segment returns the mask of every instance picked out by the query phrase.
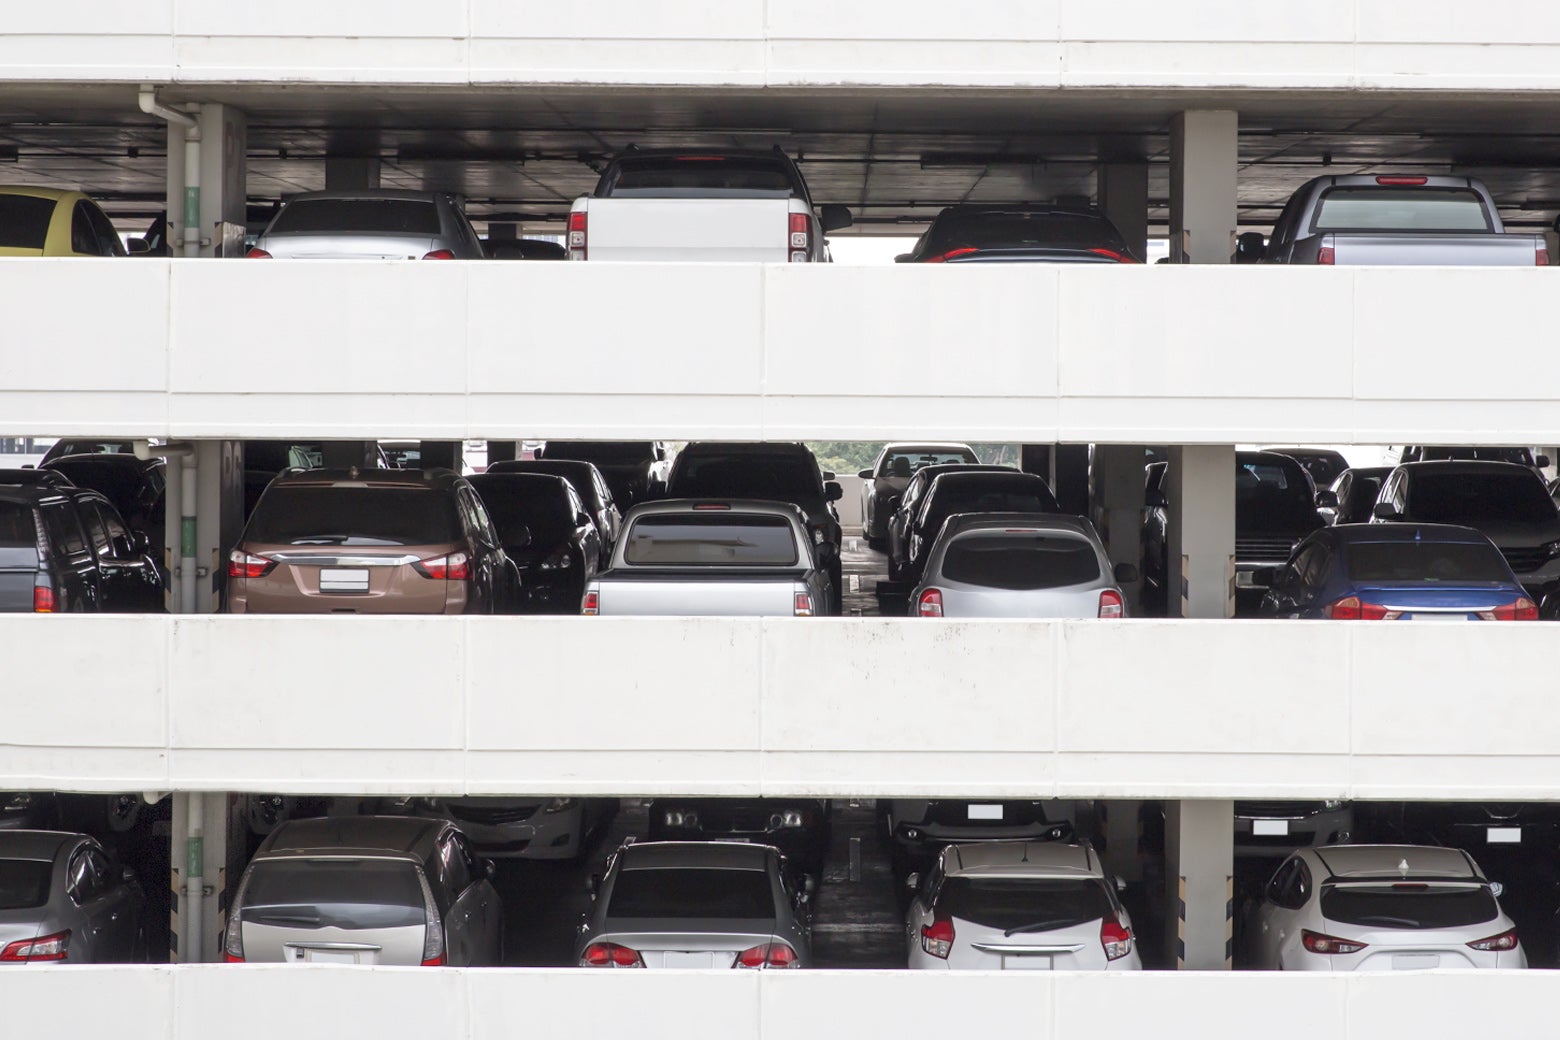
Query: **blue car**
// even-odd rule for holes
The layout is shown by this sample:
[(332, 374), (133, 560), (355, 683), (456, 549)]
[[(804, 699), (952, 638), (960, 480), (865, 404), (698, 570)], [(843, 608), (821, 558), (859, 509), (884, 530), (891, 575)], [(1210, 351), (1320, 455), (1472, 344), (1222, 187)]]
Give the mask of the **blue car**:
[(1479, 531), (1461, 526), (1409, 523), (1342, 524), (1315, 532), (1298, 544), (1286, 565), (1262, 576), (1271, 583), (1259, 610), (1264, 617), (1360, 620), (1537, 620), (1538, 611), (1496, 546)]

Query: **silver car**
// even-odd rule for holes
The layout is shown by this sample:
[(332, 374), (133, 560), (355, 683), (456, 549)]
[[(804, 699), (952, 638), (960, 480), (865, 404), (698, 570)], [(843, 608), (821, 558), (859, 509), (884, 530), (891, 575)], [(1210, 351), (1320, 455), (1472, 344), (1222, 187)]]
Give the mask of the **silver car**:
[(963, 618), (1121, 618), (1127, 614), (1119, 582), (1136, 581), (1137, 567), (1127, 563), (1113, 566), (1093, 525), (1083, 517), (1021, 513), (976, 513), (949, 516), (931, 549), (921, 583), (910, 596), (912, 616)]
[(451, 197), (437, 192), (377, 190), (308, 192), (289, 197), (247, 254), (250, 259), (483, 259), (486, 254), (472, 226)]
[(463, 798), (405, 798), (386, 800), (385, 812), (451, 820), (457, 825), (479, 854), (492, 858), (579, 859), (590, 849), (590, 838), (609, 822), (618, 810), (618, 799), (562, 797), (467, 797)]
[(477, 966), (501, 964), (503, 912), (492, 880), (492, 864), (475, 856), (464, 834), (446, 821), (371, 816), (293, 820), (278, 826), (261, 845), (239, 885), (225, 932), (224, 960), (230, 962)]
[(23, 963), (87, 963), (128, 962), (144, 959), (143, 911), (146, 899), (131, 870), (117, 868), (99, 843), (87, 835), (66, 832), (17, 830), (0, 832), (0, 965)]
[(624, 845), (609, 859), (604, 879), (591, 881), (592, 904), (580, 926), (576, 943), (576, 960), (581, 967), (622, 968), (776, 969), (811, 967), (811, 879), (795, 882), (778, 850), (770, 846), (725, 842), (649, 842)]

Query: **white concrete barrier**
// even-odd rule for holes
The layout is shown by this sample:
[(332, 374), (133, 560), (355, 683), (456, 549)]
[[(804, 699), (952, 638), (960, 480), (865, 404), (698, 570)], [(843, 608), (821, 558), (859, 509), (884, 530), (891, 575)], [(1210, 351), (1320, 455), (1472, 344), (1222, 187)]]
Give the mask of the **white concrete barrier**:
[[(616, 437), (779, 439), (965, 439), (985, 441), (1136, 443), (1560, 443), (1560, 383), (1511, 375), (1547, 371), (1547, 299), (1556, 275), (1546, 270), (1173, 267), (664, 265), (305, 262), (262, 264), (197, 261), (0, 260), (0, 308), (23, 324), (13, 338), (36, 349), (0, 352), (0, 421), (11, 435), (425, 437), (429, 438)], [(43, 321), (88, 298), (143, 316), (111, 338), (86, 325)], [(251, 312), (259, 299), (285, 317), (285, 334), (259, 338), (233, 335), (232, 315)], [(1500, 365), (1466, 365), (1468, 343), (1499, 345)], [(79, 360), (67, 377), (49, 359), (63, 352)], [(1305, 300), (1304, 320), (1273, 320)]]
[(823, 796), (1208, 797), (1550, 799), (1560, 772), (1560, 725), (1547, 700), (1560, 625), (1474, 623), (1438, 626), (1265, 621), (931, 622), (914, 619), (732, 619), (253, 617), (52, 617), (0, 616), (0, 645), (30, 648), (11, 657), (0, 703), (0, 790), (238, 790), (331, 794), (806, 794)]

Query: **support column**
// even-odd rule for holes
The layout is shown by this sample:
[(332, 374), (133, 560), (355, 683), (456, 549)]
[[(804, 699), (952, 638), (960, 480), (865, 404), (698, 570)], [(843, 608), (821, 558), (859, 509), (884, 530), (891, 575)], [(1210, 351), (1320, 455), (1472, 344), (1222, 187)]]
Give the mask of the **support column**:
[[(216, 257), (218, 245), (217, 226), (221, 221), (244, 226), (246, 222), (247, 147), (247, 115), (229, 104), (202, 103), (194, 111), (200, 130), (198, 213), (199, 256)], [(171, 224), (168, 240), (177, 256), (186, 224), (186, 196), (185, 133), (182, 127), (170, 123), (168, 130), (167, 193), (166, 199), (168, 219)]]
[(166, 456), (167, 502), (165, 525), (166, 565), (171, 576), (168, 605), (172, 612), (211, 613), (219, 611), (226, 572), (226, 554), (240, 538), (244, 521), (244, 482), (242, 442), (213, 440), (176, 443), (157, 447), (148, 452)]
[(1166, 802), (1166, 843), (1167, 915), (1168, 952), (1178, 970), (1226, 970), (1232, 967), (1234, 894), (1233, 887), (1233, 800), (1197, 800)]
[(1139, 260), (1146, 260), (1148, 235), (1148, 164), (1142, 161), (1102, 163), (1098, 169), (1098, 206), (1102, 214), (1113, 223)]
[(1172, 263), (1223, 264), (1230, 262), (1238, 222), (1236, 185), (1238, 164), (1237, 139), (1238, 113), (1226, 110), (1195, 110), (1178, 113), (1171, 122), (1170, 215), (1170, 257)]
[(1024, 472), (1041, 476), (1051, 488), (1063, 511), (1081, 515), (1088, 511), (1088, 446), (1067, 444), (1021, 444), (1019, 468)]
[[(1095, 449), (1090, 473), (1091, 485), (1091, 518), (1105, 543), (1112, 565), (1127, 564), (1140, 569), (1142, 560), (1142, 521), (1144, 504), (1144, 448), (1139, 445), (1097, 445)], [(1141, 574), (1138, 581), (1121, 583), (1129, 617), (1141, 615)]]
[(433, 441), (425, 440), (420, 442), (420, 464), (423, 469), (445, 468), (460, 474), (462, 467), (464, 441)]
[(1171, 447), (1165, 485), (1167, 503), (1167, 550), (1166, 571), (1168, 616), (1190, 618), (1226, 618), (1234, 616), (1235, 490), (1235, 448), (1231, 445)]
[(1138, 800), (1113, 799), (1102, 803), (1104, 811), (1103, 827), (1104, 841), (1103, 860), (1108, 871), (1126, 882), (1139, 882), (1143, 880), (1143, 858), (1138, 847), (1142, 829), (1139, 818), (1142, 802)]
[(170, 961), (176, 963), (221, 962), (230, 886), (235, 888), (248, 856), (241, 810), (243, 799), (224, 793), (201, 792), (173, 794), (170, 859), (171, 866)]
[(327, 157), (325, 161), (325, 182), (326, 190), (354, 191), (381, 188), (381, 160), (377, 157)]

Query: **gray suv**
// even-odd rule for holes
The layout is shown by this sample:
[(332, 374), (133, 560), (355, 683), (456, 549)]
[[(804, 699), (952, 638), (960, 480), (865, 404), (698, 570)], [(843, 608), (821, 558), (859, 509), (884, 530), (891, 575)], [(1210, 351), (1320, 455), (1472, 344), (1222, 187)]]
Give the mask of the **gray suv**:
[(305, 192), (288, 199), (246, 255), (253, 259), (482, 259), (487, 255), (471, 224), (449, 195), (430, 192), (389, 190)]

